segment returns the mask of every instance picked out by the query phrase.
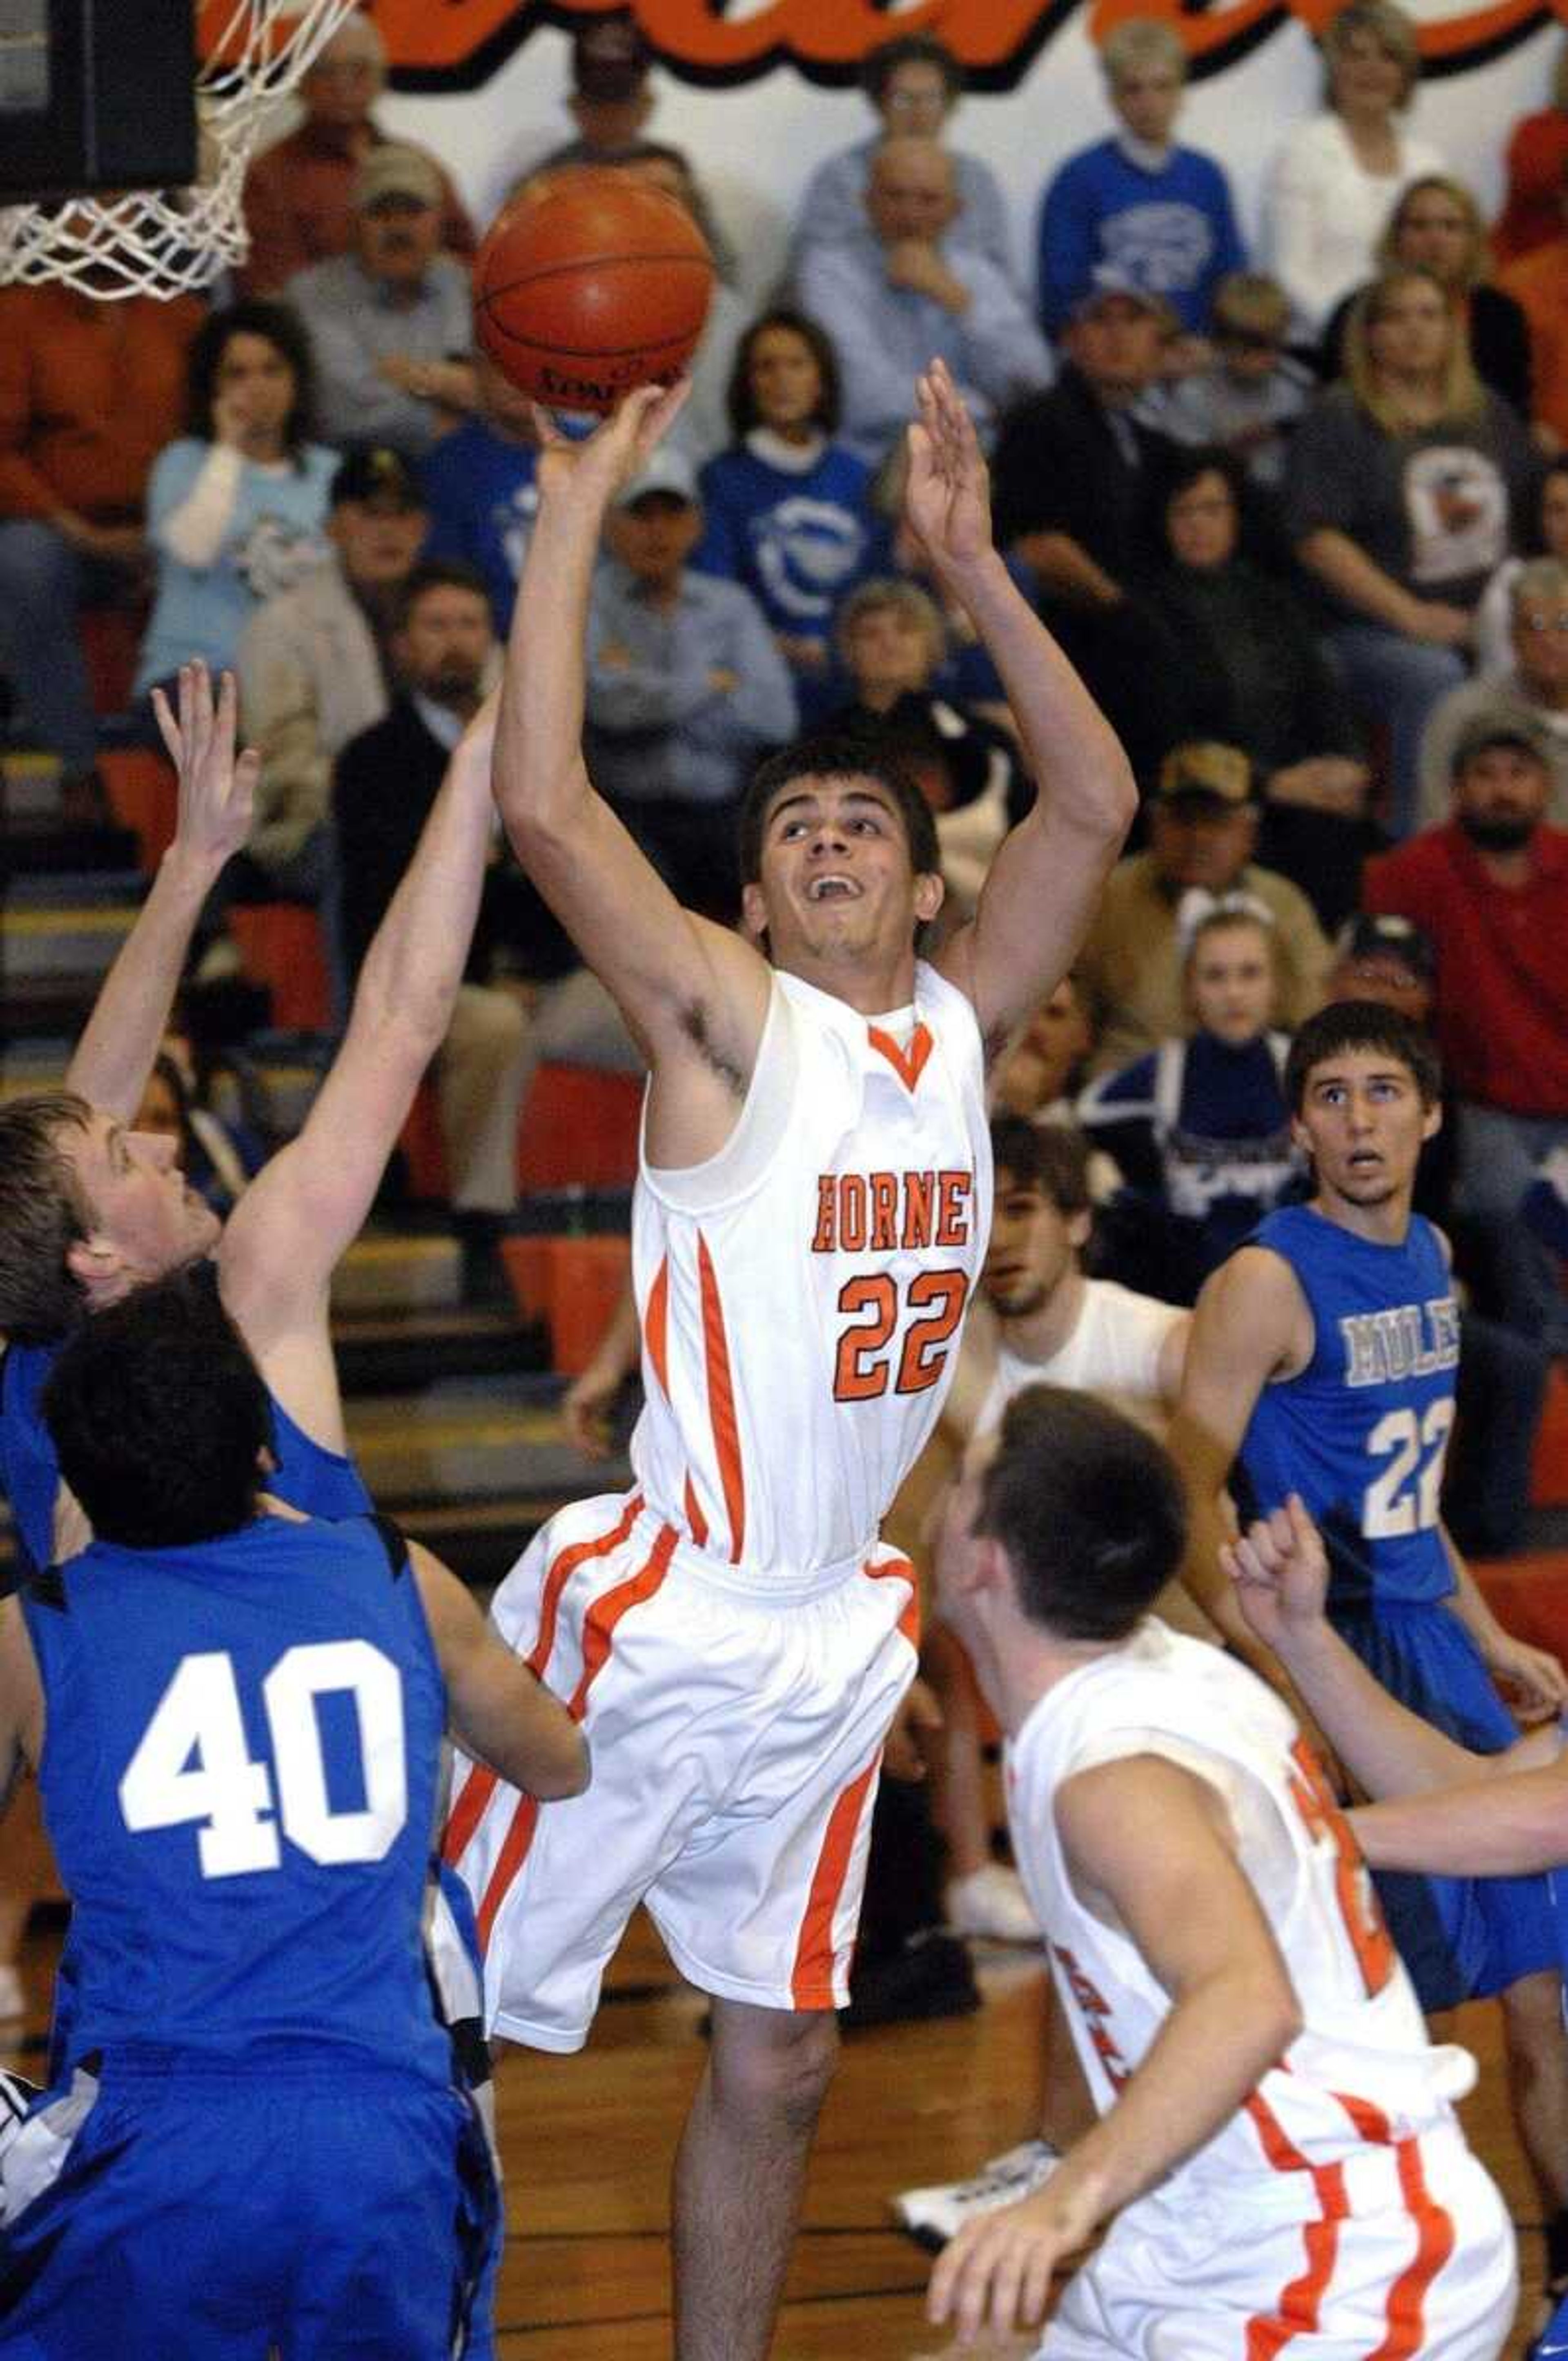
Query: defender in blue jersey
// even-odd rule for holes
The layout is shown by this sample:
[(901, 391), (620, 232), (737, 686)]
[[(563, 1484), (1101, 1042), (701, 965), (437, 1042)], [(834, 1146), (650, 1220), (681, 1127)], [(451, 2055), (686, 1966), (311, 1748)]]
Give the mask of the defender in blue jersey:
[[(61, 1489), (38, 1404), (61, 1336), (140, 1283), (204, 1257), (269, 1388), (277, 1495), (313, 1516), (362, 1514), (370, 1505), (347, 1450), (328, 1320), (332, 1272), (364, 1222), (424, 1068), (446, 1032), (471, 938), (491, 835), (489, 770), (493, 714), (477, 714), (455, 752), (415, 856), (366, 959), (345, 1039), (301, 1134), (252, 1180), (224, 1227), (184, 1181), (166, 1138), (128, 1131), (159, 1045), (194, 923), (224, 864), (248, 837), (258, 757), (236, 753), (236, 690), (226, 675), (215, 700), (203, 666), (182, 669), (176, 714), (156, 692), (163, 734), (180, 777), (178, 830), (67, 1069), (65, 1091), (15, 1100), (0, 1111), (0, 1487), (12, 1503), (24, 1569), (38, 1570), (87, 1539), (79, 1512)], [(447, 1912), (436, 1909), (432, 1958), (449, 1999), (467, 1971)], [(57, 1993), (57, 2013), (69, 2015), (69, 1989)]]
[[(1370, 1675), (1324, 1616), (1330, 1566), (1321, 1538), (1298, 1499), (1259, 1522), (1224, 1556), (1243, 1613), (1255, 1636), (1277, 1655), (1334, 1747), (1375, 1803), (1351, 1814), (1361, 1851), (1375, 1868), (1514, 1881), (1524, 1873), (1568, 1867), (1568, 1731), (1558, 1718), (1498, 1753), (1466, 1749), (1394, 1700)], [(1530, 2361), (1564, 2361), (1568, 2354), (1568, 2259), (1549, 2227), (1546, 2293), (1550, 2315), (1530, 2348)], [(1563, 1959), (1568, 1965), (1568, 1877), (1552, 1879)]]
[(0, 1780), (8, 1785), (19, 1752), (36, 1765), (50, 1837), (74, 1905), (78, 1979), (69, 2054), (0, 2163), (0, 2355), (77, 2361), (112, 2350), (132, 2361), (329, 2361), (351, 2355), (422, 2361), (467, 2350), (467, 2306), (489, 2247), (495, 2198), (484, 2137), (433, 2008), (420, 1933), (444, 1728), (540, 1796), (574, 1795), (587, 1784), (587, 1750), (566, 1713), (493, 1637), (455, 1576), (377, 1519), (324, 1524), (258, 1498), (271, 1455), (268, 1391), (214, 1290), (189, 1272), (144, 1288), (82, 1325), (61, 1352), (43, 1400), (61, 1469), (97, 1535), (84, 1553), (30, 1579), (0, 1633)]
[[(1215, 1510), (1235, 1461), (1248, 1511), (1267, 1517), (1296, 1494), (1322, 1532), (1330, 1566), (1329, 1612), (1338, 1631), (1379, 1681), (1413, 1710), (1471, 1751), (1495, 1755), (1512, 1746), (1518, 1731), (1494, 1685), (1502, 1680), (1528, 1719), (1557, 1715), (1568, 1691), (1555, 1659), (1508, 1636), (1495, 1620), (1441, 1521), (1441, 1482), (1453, 1413), (1459, 1332), (1445, 1241), (1410, 1208), (1418, 1156), (1440, 1122), (1438, 1061), (1427, 1036), (1396, 1012), (1372, 1002), (1340, 1002), (1319, 1012), (1296, 1035), (1284, 1077), (1298, 1143), (1312, 1160), (1315, 1189), (1309, 1203), (1274, 1213), (1208, 1282), (1199, 1301), (1173, 1440), (1199, 1527), (1188, 1561), (1190, 1582), (1235, 1646), (1277, 1683), (1280, 1670), (1253, 1635), (1218, 1574)], [(1568, 2262), (1568, 2070), (1555, 1926), (1546, 1881), (1398, 1877), (1379, 1881), (1389, 1926), (1426, 2008), (1493, 1993), (1502, 2002), (1519, 2131), (1555, 2238)]]

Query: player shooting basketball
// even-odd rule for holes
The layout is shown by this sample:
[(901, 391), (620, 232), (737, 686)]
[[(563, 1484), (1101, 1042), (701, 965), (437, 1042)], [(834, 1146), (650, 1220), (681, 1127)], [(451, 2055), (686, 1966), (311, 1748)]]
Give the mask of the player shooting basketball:
[(1066, 971), (1135, 810), (1135, 783), (1115, 736), (1004, 569), (992, 541), (985, 467), (970, 420), (939, 364), (921, 383), (907, 511), (939, 582), (967, 610), (1003, 677), (1040, 797), (1000, 851), (974, 917), (927, 964), (916, 945), (943, 900), (933, 821), (914, 781), (858, 741), (815, 741), (773, 757), (751, 785), (740, 821), (746, 939), (682, 910), (587, 778), (580, 751), (588, 585), (607, 508), (674, 421), (682, 395), (640, 391), (587, 443), (567, 447), (541, 420), (540, 506), (512, 631), (497, 742), (496, 793), (517, 853), (620, 1006), (652, 1068), (632, 1241), (648, 1402), (631, 1450), (639, 1487), (628, 1499), (574, 1504), (548, 1526), (497, 1596), (499, 1628), (574, 1704), (598, 1747), (597, 1809), (533, 1806), (479, 1771), (457, 1793), (446, 1844), (477, 1900), (492, 2030), (504, 2037), (565, 2051), (586, 2039), (604, 1968), (636, 1903), (645, 1901), (679, 1967), (712, 1998), (712, 2044), (675, 2170), (676, 2349), (683, 2361), (759, 2361), (768, 2349), (817, 2113), (831, 2071), (883, 1740), (916, 1666), (914, 1576), (877, 1539), (880, 1519), (935, 1421), (990, 1222), (984, 1062)]

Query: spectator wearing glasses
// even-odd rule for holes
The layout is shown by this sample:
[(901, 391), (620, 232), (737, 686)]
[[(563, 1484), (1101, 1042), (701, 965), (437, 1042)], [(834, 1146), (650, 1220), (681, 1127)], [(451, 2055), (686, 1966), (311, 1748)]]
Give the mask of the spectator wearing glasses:
[[(963, 71), (954, 55), (940, 40), (927, 33), (910, 33), (881, 44), (864, 61), (861, 87), (879, 118), (878, 132), (825, 160), (809, 182), (801, 204), (792, 250), (792, 270), (797, 272), (807, 250), (814, 246), (834, 246), (863, 237), (871, 168), (878, 147), (885, 138), (912, 137), (939, 141), (963, 92)], [(950, 149), (959, 207), (951, 242), (978, 249), (1004, 279), (1014, 278), (1014, 260), (1006, 205), (994, 173), (978, 156)]]
[(1568, 820), (1568, 561), (1552, 555), (1526, 563), (1514, 573), (1509, 598), (1509, 666), (1502, 672), (1460, 685), (1435, 708), (1421, 739), (1421, 825), (1439, 826), (1448, 816), (1455, 749), (1478, 716), (1504, 714), (1519, 724), (1541, 748), (1549, 767), (1552, 785), (1547, 816), (1559, 827)]

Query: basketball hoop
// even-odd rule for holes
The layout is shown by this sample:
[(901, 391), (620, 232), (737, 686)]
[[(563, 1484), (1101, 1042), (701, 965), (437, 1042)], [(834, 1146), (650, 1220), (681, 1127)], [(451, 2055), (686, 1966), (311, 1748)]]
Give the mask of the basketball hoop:
[(241, 209), (244, 181), (269, 109), (292, 90), (358, 0), (195, 0), (202, 55), (195, 83), (201, 159), (198, 181), (185, 188), (118, 192), (0, 209), (0, 285), (62, 281), (96, 299), (119, 299), (145, 292), (166, 300), (206, 287), (225, 267), (244, 261), (249, 246)]

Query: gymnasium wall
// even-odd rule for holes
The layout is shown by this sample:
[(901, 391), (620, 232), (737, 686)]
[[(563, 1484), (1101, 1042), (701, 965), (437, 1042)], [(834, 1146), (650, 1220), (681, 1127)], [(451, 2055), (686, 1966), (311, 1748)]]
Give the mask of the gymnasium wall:
[[(662, 62), (653, 77), (659, 103), (648, 134), (687, 148), (712, 188), (748, 292), (766, 288), (778, 269), (793, 201), (819, 159), (870, 130), (871, 113), (852, 84), (858, 56), (895, 29), (933, 29), (965, 58), (973, 86), (953, 123), (952, 138), (986, 155), (1013, 197), (1020, 264), (1031, 258), (1033, 214), (1044, 181), (1066, 154), (1104, 132), (1108, 121), (1090, 33), (1125, 14), (1169, 12), (1195, 57), (1181, 137), (1221, 156), (1232, 173), (1246, 231), (1255, 229), (1264, 166), (1283, 129), (1315, 107), (1321, 81), (1308, 26), (1332, 11), (1321, 0), (1247, 0), (1185, 16), (1160, 0), (960, 0), (886, 11), (845, 0), (638, 0), (638, 14)], [(382, 119), (444, 156), (480, 218), (489, 216), (520, 168), (566, 135), (567, 13), (500, 0), (378, 0), (373, 12), (389, 44), (395, 78)], [(1436, 144), (1492, 214), (1501, 192), (1503, 144), (1516, 117), (1545, 103), (1564, 32), (1542, 0), (1464, 8), (1413, 0), (1430, 64), (1412, 109), (1413, 127)]]

